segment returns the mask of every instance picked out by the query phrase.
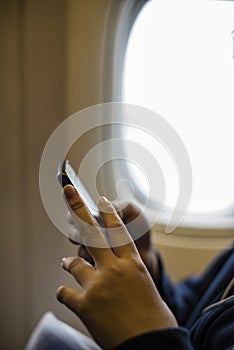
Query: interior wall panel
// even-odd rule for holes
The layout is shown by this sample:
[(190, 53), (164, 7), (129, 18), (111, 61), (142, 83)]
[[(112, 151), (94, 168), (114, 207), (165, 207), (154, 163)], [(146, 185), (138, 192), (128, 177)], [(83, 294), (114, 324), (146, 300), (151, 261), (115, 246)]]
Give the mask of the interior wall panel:
[[(56, 301), (55, 294), (58, 286), (65, 283), (75, 287), (76, 285), (72, 278), (61, 269), (60, 262), (63, 256), (76, 254), (77, 247), (71, 244), (52, 224), (43, 207), (40, 196), (38, 181), (40, 157), (46, 142), (51, 133), (66, 117), (84, 107), (100, 102), (100, 70), (102, 39), (108, 7), (108, 0), (83, 1), (65, 0), (6, 0), (0, 2), (0, 59), (1, 77), (0, 81), (1, 149), (1, 242), (0, 250), (2, 259), (1, 278), (1, 350), (22, 350), (30, 334), (45, 311), (51, 311), (63, 321), (88, 333), (82, 323), (68, 310)], [(89, 55), (94, 46), (98, 56)], [(87, 140), (85, 147), (91, 142)], [(84, 17), (90, 18), (87, 22)]]
[(24, 242), (24, 225), (23, 218), (24, 216), (22, 203), (23, 191), (22, 180), (23, 176), (22, 169), (22, 148), (23, 144), (22, 133), (22, 119), (20, 81), (21, 74), (20, 59), (20, 47), (21, 43), (19, 30), (21, 13), (18, 1), (14, 0), (0, 1), (0, 65), (1, 69), (0, 90), (1, 135), (0, 139), (1, 159), (1, 219), (0, 221), (1, 243), (0, 247), (2, 264), (0, 271), (1, 289), (0, 288), (1, 300), (1, 348), (10, 350), (18, 348), (14, 345), (22, 343), (25, 329), (24, 318), (24, 310), (25, 300), (24, 293), (25, 273), (24, 268), (25, 264), (24, 255), (25, 251)]

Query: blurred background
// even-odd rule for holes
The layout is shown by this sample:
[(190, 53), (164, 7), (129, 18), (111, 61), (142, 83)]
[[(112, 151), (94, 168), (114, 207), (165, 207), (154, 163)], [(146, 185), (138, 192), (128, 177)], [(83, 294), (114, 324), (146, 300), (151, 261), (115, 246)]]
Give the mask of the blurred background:
[[(0, 81), (1, 141), (1, 256), (3, 264), (1, 270), (1, 350), (22, 350), (30, 333), (45, 311), (49, 310), (70, 324), (77, 324), (75, 317), (58, 303), (55, 297), (56, 289), (61, 284), (74, 282), (60, 269), (60, 261), (63, 256), (76, 254), (76, 249), (51, 223), (42, 205), (39, 190), (39, 167), (41, 155), (48, 138), (55, 128), (66, 118), (78, 110), (100, 102), (99, 90), (100, 76), (101, 45), (109, 1), (100, 0), (96, 1), (58, 0), (2, 0), (0, 4), (0, 57), (1, 77)], [(93, 49), (95, 54), (89, 55)]]

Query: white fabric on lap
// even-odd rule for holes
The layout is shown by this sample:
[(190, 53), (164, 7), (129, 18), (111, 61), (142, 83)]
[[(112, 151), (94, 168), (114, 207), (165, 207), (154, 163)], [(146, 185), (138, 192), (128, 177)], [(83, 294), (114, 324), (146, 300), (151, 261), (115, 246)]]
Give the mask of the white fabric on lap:
[(25, 350), (99, 350), (101, 349), (92, 339), (56, 318), (52, 312), (46, 312), (43, 316), (32, 333), (24, 349)]

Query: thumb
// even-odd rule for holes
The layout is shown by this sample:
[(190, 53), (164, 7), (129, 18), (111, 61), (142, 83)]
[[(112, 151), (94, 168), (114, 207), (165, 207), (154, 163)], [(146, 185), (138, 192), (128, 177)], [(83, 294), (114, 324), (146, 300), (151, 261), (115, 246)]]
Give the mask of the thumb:
[(59, 302), (63, 304), (76, 314), (78, 316), (80, 316), (81, 302), (82, 293), (74, 289), (67, 286), (60, 286), (57, 291), (56, 293), (56, 297)]

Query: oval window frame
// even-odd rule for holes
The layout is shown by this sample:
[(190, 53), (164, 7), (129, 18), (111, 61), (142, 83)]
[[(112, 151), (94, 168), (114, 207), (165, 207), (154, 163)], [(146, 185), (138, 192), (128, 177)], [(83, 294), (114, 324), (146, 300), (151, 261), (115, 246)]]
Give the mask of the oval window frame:
[[(121, 102), (122, 98), (122, 84), (125, 55), (130, 34), (136, 19), (142, 9), (150, 0), (123, 0), (117, 1), (111, 0), (109, 7), (104, 39), (103, 44), (102, 76), (101, 87), (101, 102)], [(198, 239), (205, 238), (212, 238), (216, 239), (217, 246), (225, 246), (233, 242), (234, 232), (234, 208), (227, 208), (227, 209), (207, 214), (206, 213), (196, 214), (191, 213), (185, 216), (181, 223), (173, 232), (173, 236), (180, 236), (184, 246), (185, 244), (184, 238), (198, 237)], [(166, 233), (166, 225), (168, 218), (168, 212), (166, 209), (159, 221), (154, 227), (157, 232)], [(115, 187), (115, 177), (116, 169), (113, 167), (109, 172), (105, 174), (106, 178), (102, 181), (103, 187), (107, 179), (112, 182), (108, 188)], [(121, 137), (121, 130), (110, 131), (108, 137)], [(128, 167), (123, 167), (122, 169), (118, 169), (118, 173), (122, 172), (126, 174)], [(136, 193), (140, 196), (140, 192), (135, 184)]]

